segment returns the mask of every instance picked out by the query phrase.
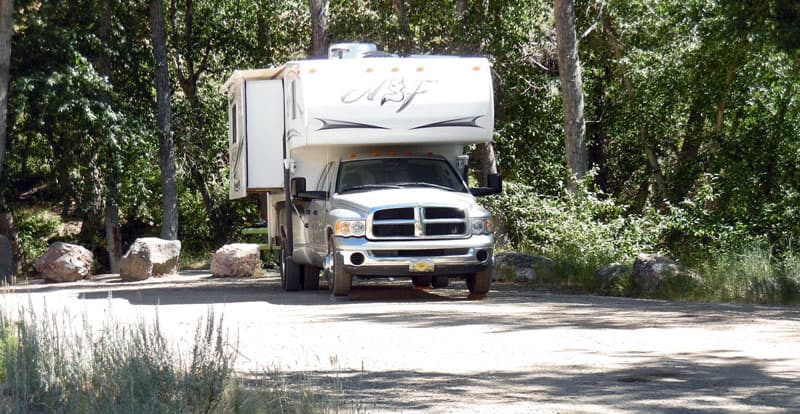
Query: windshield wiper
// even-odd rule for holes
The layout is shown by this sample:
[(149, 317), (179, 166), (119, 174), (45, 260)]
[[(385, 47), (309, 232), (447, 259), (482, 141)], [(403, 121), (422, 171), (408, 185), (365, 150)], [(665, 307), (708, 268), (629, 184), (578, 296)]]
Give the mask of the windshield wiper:
[(456, 189), (449, 187), (441, 185), (425, 182), (411, 182), (407, 183), (402, 183), (398, 186), (409, 187), (427, 187), (440, 189), (448, 191), (457, 191)]
[(373, 189), (397, 189), (402, 187), (397, 185), (379, 184), (365, 184), (367, 185), (362, 185), (351, 187), (340, 192), (344, 193), (354, 191)]

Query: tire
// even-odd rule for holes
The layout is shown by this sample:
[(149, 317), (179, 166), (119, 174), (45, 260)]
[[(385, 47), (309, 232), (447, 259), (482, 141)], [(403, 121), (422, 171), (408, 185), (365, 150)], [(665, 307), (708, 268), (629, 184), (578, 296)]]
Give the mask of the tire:
[(466, 281), (467, 286), (471, 295), (485, 295), (490, 289), (492, 280), (493, 268), (491, 266), (483, 271), (474, 273), (467, 276)]
[(301, 275), (303, 272), (303, 266), (295, 263), (292, 260), (288, 255), (288, 250), (285, 245), (281, 251), (281, 280), (283, 289), (287, 291), (295, 291), (302, 290)]
[(309, 265), (304, 265), (303, 277), (301, 281), (302, 283), (302, 288), (306, 290), (318, 290), (319, 288), (320, 279), (319, 275), (320, 275), (321, 268), (315, 266)]
[(448, 286), (449, 284), (449, 277), (447, 276), (434, 276), (432, 279), (432, 286), (435, 288), (444, 288)]
[(427, 276), (412, 276), (412, 284), (416, 287), (427, 287), (431, 286), (432, 281), (433, 277), (429, 275)]
[(334, 247), (333, 236), (330, 236), (328, 244), (328, 255), (331, 259), (331, 263), (333, 263), (333, 269), (329, 272), (327, 272), (328, 286), (329, 291), (332, 297), (347, 297), (350, 293), (352, 285), (352, 275), (348, 272), (345, 271), (341, 255), (337, 254)]

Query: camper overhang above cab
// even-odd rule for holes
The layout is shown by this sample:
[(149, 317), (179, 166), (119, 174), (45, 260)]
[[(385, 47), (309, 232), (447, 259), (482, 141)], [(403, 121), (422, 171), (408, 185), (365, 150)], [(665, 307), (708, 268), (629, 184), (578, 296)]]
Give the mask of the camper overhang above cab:
[(352, 148), (379, 147), (407, 148), (412, 147), (458, 147), (453, 156), (460, 154), (464, 145), (492, 141), (494, 120), (491, 64), (484, 58), (438, 57), (372, 57), (368, 58), (292, 61), (276, 68), (235, 71), (221, 89), (229, 102), (229, 151), (231, 175), (230, 198), (241, 198), (252, 192), (283, 192), (285, 187), (284, 166), (297, 150), (312, 151), (304, 157), (319, 156), (315, 148), (331, 148), (329, 155)]
[(313, 60), (287, 63), (283, 72), (285, 91), (288, 145), (292, 148), (322, 145), (370, 145), (455, 143), (464, 144), (486, 142), (492, 140), (494, 119), (491, 67), (485, 58), (436, 57), (432, 58), (378, 58), (331, 60)]

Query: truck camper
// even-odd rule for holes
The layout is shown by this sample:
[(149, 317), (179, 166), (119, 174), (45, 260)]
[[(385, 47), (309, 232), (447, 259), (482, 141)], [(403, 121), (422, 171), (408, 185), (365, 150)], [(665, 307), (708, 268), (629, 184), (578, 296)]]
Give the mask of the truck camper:
[(222, 88), (229, 101), (230, 198), (237, 199), (255, 193), (268, 193), (269, 232), (281, 247), (281, 281), (285, 290), (317, 289), (324, 277), (333, 296), (349, 296), (354, 277), (407, 277), (417, 286), (445, 287), (451, 278), (464, 278), (471, 294), (487, 294), (492, 280), (493, 224), (490, 213), (476, 202), (475, 197), (500, 193), (502, 186), (501, 176), (489, 175), (487, 187), (469, 188), (467, 145), (489, 142), (493, 136), (493, 94), (490, 62), (483, 58), (445, 57), (398, 57), (376, 51), (374, 45), (342, 44), (332, 46), (329, 59), (293, 61), (276, 68), (235, 71)]

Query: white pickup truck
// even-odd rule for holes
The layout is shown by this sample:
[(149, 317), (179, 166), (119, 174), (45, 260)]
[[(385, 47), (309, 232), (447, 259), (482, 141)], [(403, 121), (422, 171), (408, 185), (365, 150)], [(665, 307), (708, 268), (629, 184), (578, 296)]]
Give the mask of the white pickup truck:
[(493, 94), (490, 63), (484, 58), (437, 57), (398, 58), (375, 52), (373, 45), (333, 45), (331, 59), (293, 61), (277, 68), (235, 71), (222, 88), (229, 101), (230, 198), (242, 198), (252, 193), (268, 193), (269, 230), (274, 242), (282, 247), (281, 266), (283, 288), (287, 290), (316, 289), (324, 276), (332, 296), (349, 296), (354, 277), (409, 277), (416, 286), (446, 287), (451, 277), (464, 278), (471, 294), (487, 294), (492, 280), (493, 228), (491, 214), (477, 203), (474, 197), (499, 193), (503, 182), (497, 174), (488, 177), (488, 187), (468, 188), (468, 159), (464, 147), (493, 139)]

